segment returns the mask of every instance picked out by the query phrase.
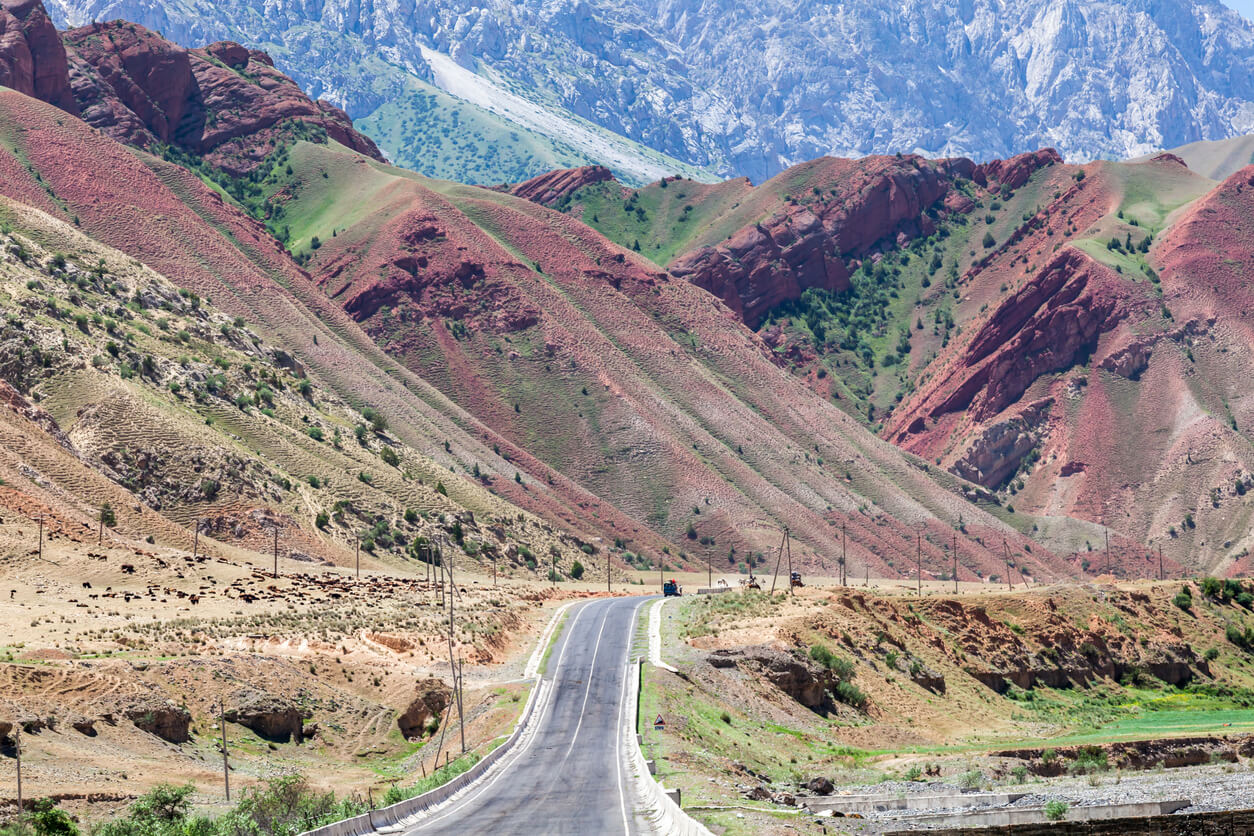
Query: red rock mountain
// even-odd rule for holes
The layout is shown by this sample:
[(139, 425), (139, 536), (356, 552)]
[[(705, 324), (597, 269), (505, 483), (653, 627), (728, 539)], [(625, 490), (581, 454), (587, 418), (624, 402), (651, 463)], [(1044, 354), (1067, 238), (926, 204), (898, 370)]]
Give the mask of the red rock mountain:
[(228, 41), (189, 51), (136, 24), (119, 21), (95, 24), (61, 34), (55, 30), (39, 0), (4, 1), (0, 15), (0, 83), (73, 113), (120, 142), (146, 148), (158, 143), (176, 146), (236, 175), (246, 172), (271, 151), (280, 135), (294, 131), (321, 131), (344, 146), (377, 159), (383, 158), (372, 140), (356, 131), (346, 113), (325, 102), (311, 100), (292, 80), (275, 69), (269, 56)]

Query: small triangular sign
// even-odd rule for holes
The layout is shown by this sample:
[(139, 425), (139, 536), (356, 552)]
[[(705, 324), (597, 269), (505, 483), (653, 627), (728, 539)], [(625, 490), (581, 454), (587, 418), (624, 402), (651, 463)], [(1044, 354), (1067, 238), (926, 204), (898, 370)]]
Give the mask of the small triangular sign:
[(666, 724), (662, 716), (659, 714), (656, 719), (654, 725), (657, 726), (662, 726)]

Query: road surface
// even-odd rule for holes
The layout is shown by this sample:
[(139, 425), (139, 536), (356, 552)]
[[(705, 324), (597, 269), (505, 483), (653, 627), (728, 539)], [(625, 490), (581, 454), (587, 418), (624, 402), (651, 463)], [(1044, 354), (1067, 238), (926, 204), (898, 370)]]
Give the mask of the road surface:
[(652, 832), (634, 806), (620, 724), (633, 722), (625, 704), (627, 661), (633, 640), (638, 609), (649, 599), (638, 597), (596, 600), (572, 608), (551, 653), (544, 679), (553, 681), (552, 693), (537, 722), (536, 732), (496, 766), (460, 798), (403, 831), (407, 834), (491, 834), (495, 836), (547, 834), (620, 834), (629, 835)]

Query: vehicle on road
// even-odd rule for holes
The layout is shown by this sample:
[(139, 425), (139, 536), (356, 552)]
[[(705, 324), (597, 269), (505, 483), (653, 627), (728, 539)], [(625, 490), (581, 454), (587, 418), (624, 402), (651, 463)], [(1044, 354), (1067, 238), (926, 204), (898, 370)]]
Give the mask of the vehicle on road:
[(804, 587), (805, 585), (799, 572), (793, 571), (790, 576), (790, 585), (793, 587)]
[(663, 585), (663, 593), (665, 597), (678, 597), (682, 595), (682, 589), (674, 578), (670, 580), (665, 581)]

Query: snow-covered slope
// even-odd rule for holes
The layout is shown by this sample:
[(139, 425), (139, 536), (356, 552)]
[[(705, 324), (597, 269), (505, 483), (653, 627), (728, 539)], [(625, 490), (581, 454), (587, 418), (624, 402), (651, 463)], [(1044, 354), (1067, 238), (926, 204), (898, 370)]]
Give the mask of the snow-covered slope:
[(69, 23), (125, 16), (187, 43), (225, 36), (273, 47), (281, 66), (309, 88), (363, 117), (386, 99), (388, 84), (356, 58), (364, 53), (437, 84), (424, 48), (549, 114), (555, 135), (595, 158), (597, 143), (579, 145), (569, 129), (584, 120), (674, 158), (719, 172), (764, 178), (797, 161), (828, 153), (859, 154), (900, 150), (987, 158), (1052, 144), (1070, 158), (1127, 157), (1166, 147), (1254, 132), (1254, 32), (1248, 22), (1216, 0), (928, 0), (762, 3), (745, 0), (302, 0), (51, 0)]

